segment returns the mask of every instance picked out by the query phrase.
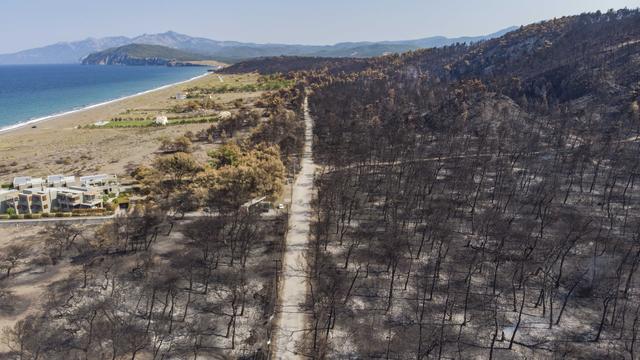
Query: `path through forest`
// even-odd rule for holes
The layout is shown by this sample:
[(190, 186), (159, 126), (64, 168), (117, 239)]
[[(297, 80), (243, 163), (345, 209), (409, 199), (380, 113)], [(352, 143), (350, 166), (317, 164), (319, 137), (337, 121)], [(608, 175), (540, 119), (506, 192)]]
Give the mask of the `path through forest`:
[(279, 298), (274, 338), (275, 344), (274, 359), (295, 359), (302, 358), (297, 352), (296, 346), (301, 343), (306, 325), (306, 314), (300, 311), (300, 304), (305, 301), (307, 290), (306, 274), (307, 266), (305, 255), (309, 242), (311, 214), (311, 201), (313, 193), (313, 182), (316, 166), (313, 160), (312, 146), (313, 138), (313, 120), (309, 112), (307, 99), (305, 99), (304, 107), (305, 129), (305, 142), (304, 151), (301, 163), (302, 167), (294, 183), (289, 220), (289, 229), (286, 239), (286, 250), (283, 261), (282, 274), (283, 283)]

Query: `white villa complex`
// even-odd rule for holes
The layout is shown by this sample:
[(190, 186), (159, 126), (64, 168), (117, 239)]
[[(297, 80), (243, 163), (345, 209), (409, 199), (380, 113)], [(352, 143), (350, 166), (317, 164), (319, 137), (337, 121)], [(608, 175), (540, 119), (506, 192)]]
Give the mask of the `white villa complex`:
[(78, 179), (73, 176), (51, 175), (46, 178), (16, 177), (13, 181), (13, 189), (0, 190), (0, 213), (5, 213), (11, 208), (15, 210), (16, 214), (25, 214), (48, 213), (54, 211), (68, 212), (79, 209), (86, 209), (103, 208), (103, 196), (109, 194), (117, 196), (119, 192), (119, 183), (116, 175), (101, 175), (82, 176)]

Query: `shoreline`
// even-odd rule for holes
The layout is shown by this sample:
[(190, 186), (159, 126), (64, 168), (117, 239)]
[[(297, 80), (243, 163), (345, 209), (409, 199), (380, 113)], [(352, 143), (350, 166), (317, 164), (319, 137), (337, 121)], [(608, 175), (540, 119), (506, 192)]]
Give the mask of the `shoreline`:
[(33, 119), (28, 120), (4, 127), (0, 127), (0, 134), (5, 134), (25, 127), (31, 125), (55, 119), (59, 117), (70, 115), (93, 109), (118, 102), (169, 88), (175, 86), (183, 84), (203, 78), (212, 73), (206, 72), (204, 74), (185, 80), (161, 86), (160, 87), (117, 98), (94, 104), (91, 104), (80, 108), (53, 114)]
[[(183, 102), (172, 97), (178, 92), (184, 92), (195, 86), (206, 88), (223, 86), (217, 77), (202, 73), (202, 77), (176, 85), (147, 90), (145, 94), (109, 102), (107, 105), (95, 106), (77, 110), (73, 113), (62, 116), (49, 117), (46, 121), (39, 122), (37, 128), (23, 125), (0, 134), (0, 182), (8, 183), (16, 176), (44, 176), (52, 174), (67, 174), (110, 173), (125, 177), (139, 165), (149, 165), (154, 159), (163, 138), (173, 139), (182, 136), (189, 131), (196, 133), (211, 127), (210, 123), (191, 123), (177, 126), (134, 128), (107, 127), (96, 129), (87, 126), (99, 120), (110, 119), (126, 112), (131, 109), (154, 115), (159, 111), (165, 111)], [(235, 109), (234, 101), (241, 98), (245, 104), (256, 100), (262, 95), (261, 91), (253, 93), (223, 93), (215, 95), (215, 101), (227, 109)], [(228, 81), (239, 85), (255, 83), (259, 77), (256, 73), (255, 74), (228, 75)], [(201, 159), (206, 161), (206, 153), (200, 152)], [(184, 76), (189, 79), (201, 73), (197, 73)], [(211, 149), (207, 145), (203, 144), (204, 148)]]

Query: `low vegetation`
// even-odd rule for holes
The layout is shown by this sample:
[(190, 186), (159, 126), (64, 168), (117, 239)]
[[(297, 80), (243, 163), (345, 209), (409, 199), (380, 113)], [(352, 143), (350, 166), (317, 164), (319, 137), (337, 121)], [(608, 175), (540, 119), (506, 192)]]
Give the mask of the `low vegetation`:
[(218, 86), (211, 87), (209, 88), (195, 87), (188, 89), (189, 97), (197, 97), (210, 94), (217, 94), (233, 92), (241, 92), (274, 91), (291, 87), (294, 83), (294, 81), (277, 75), (270, 75), (268, 76), (263, 76), (259, 77), (256, 83), (238, 84), (229, 84), (225, 83)]
[[(286, 231), (287, 215), (283, 213), (262, 217), (259, 212), (241, 205), (256, 197), (280, 195), (286, 173), (278, 144), (281, 137), (262, 134), (259, 141), (247, 139), (258, 122), (249, 111), (226, 121), (237, 126), (236, 133), (245, 132), (244, 137), (215, 139), (224, 143), (210, 152), (207, 161), (198, 160), (191, 152), (193, 134), (164, 139), (161, 150), (150, 167), (141, 166), (132, 174), (142, 185), (140, 200), (128, 215), (97, 226), (84, 226), (61, 222), (53, 223), (39, 235), (43, 241), (33, 246), (0, 248), (0, 299), (17, 303), (19, 296), (11, 291), (14, 279), (26, 274), (65, 270), (69, 274), (49, 285), (42, 295), (42, 309), (34, 309), (11, 327), (5, 328), (0, 337), (9, 350), (0, 356), (23, 359), (108, 358), (217, 358), (223, 357), (268, 359), (270, 339), (270, 322), (274, 314), (278, 268), (274, 266), (284, 250), (283, 237)], [(297, 88), (287, 90), (290, 94), (275, 102), (283, 105), (268, 114), (264, 124), (284, 117), (292, 122), (300, 121), (301, 91)]]

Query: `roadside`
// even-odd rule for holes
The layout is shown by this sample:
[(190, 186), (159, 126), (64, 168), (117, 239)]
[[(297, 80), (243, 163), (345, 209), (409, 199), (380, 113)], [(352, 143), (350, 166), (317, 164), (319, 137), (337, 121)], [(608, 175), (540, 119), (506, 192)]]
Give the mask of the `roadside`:
[(30, 225), (39, 225), (51, 223), (63, 222), (67, 223), (90, 224), (96, 224), (100, 223), (105, 222), (112, 219), (117, 216), (118, 212), (114, 213), (115, 214), (104, 216), (94, 216), (72, 217), (55, 217), (35, 219), (22, 219), (4, 220), (0, 220), (0, 227), (7, 226)]

